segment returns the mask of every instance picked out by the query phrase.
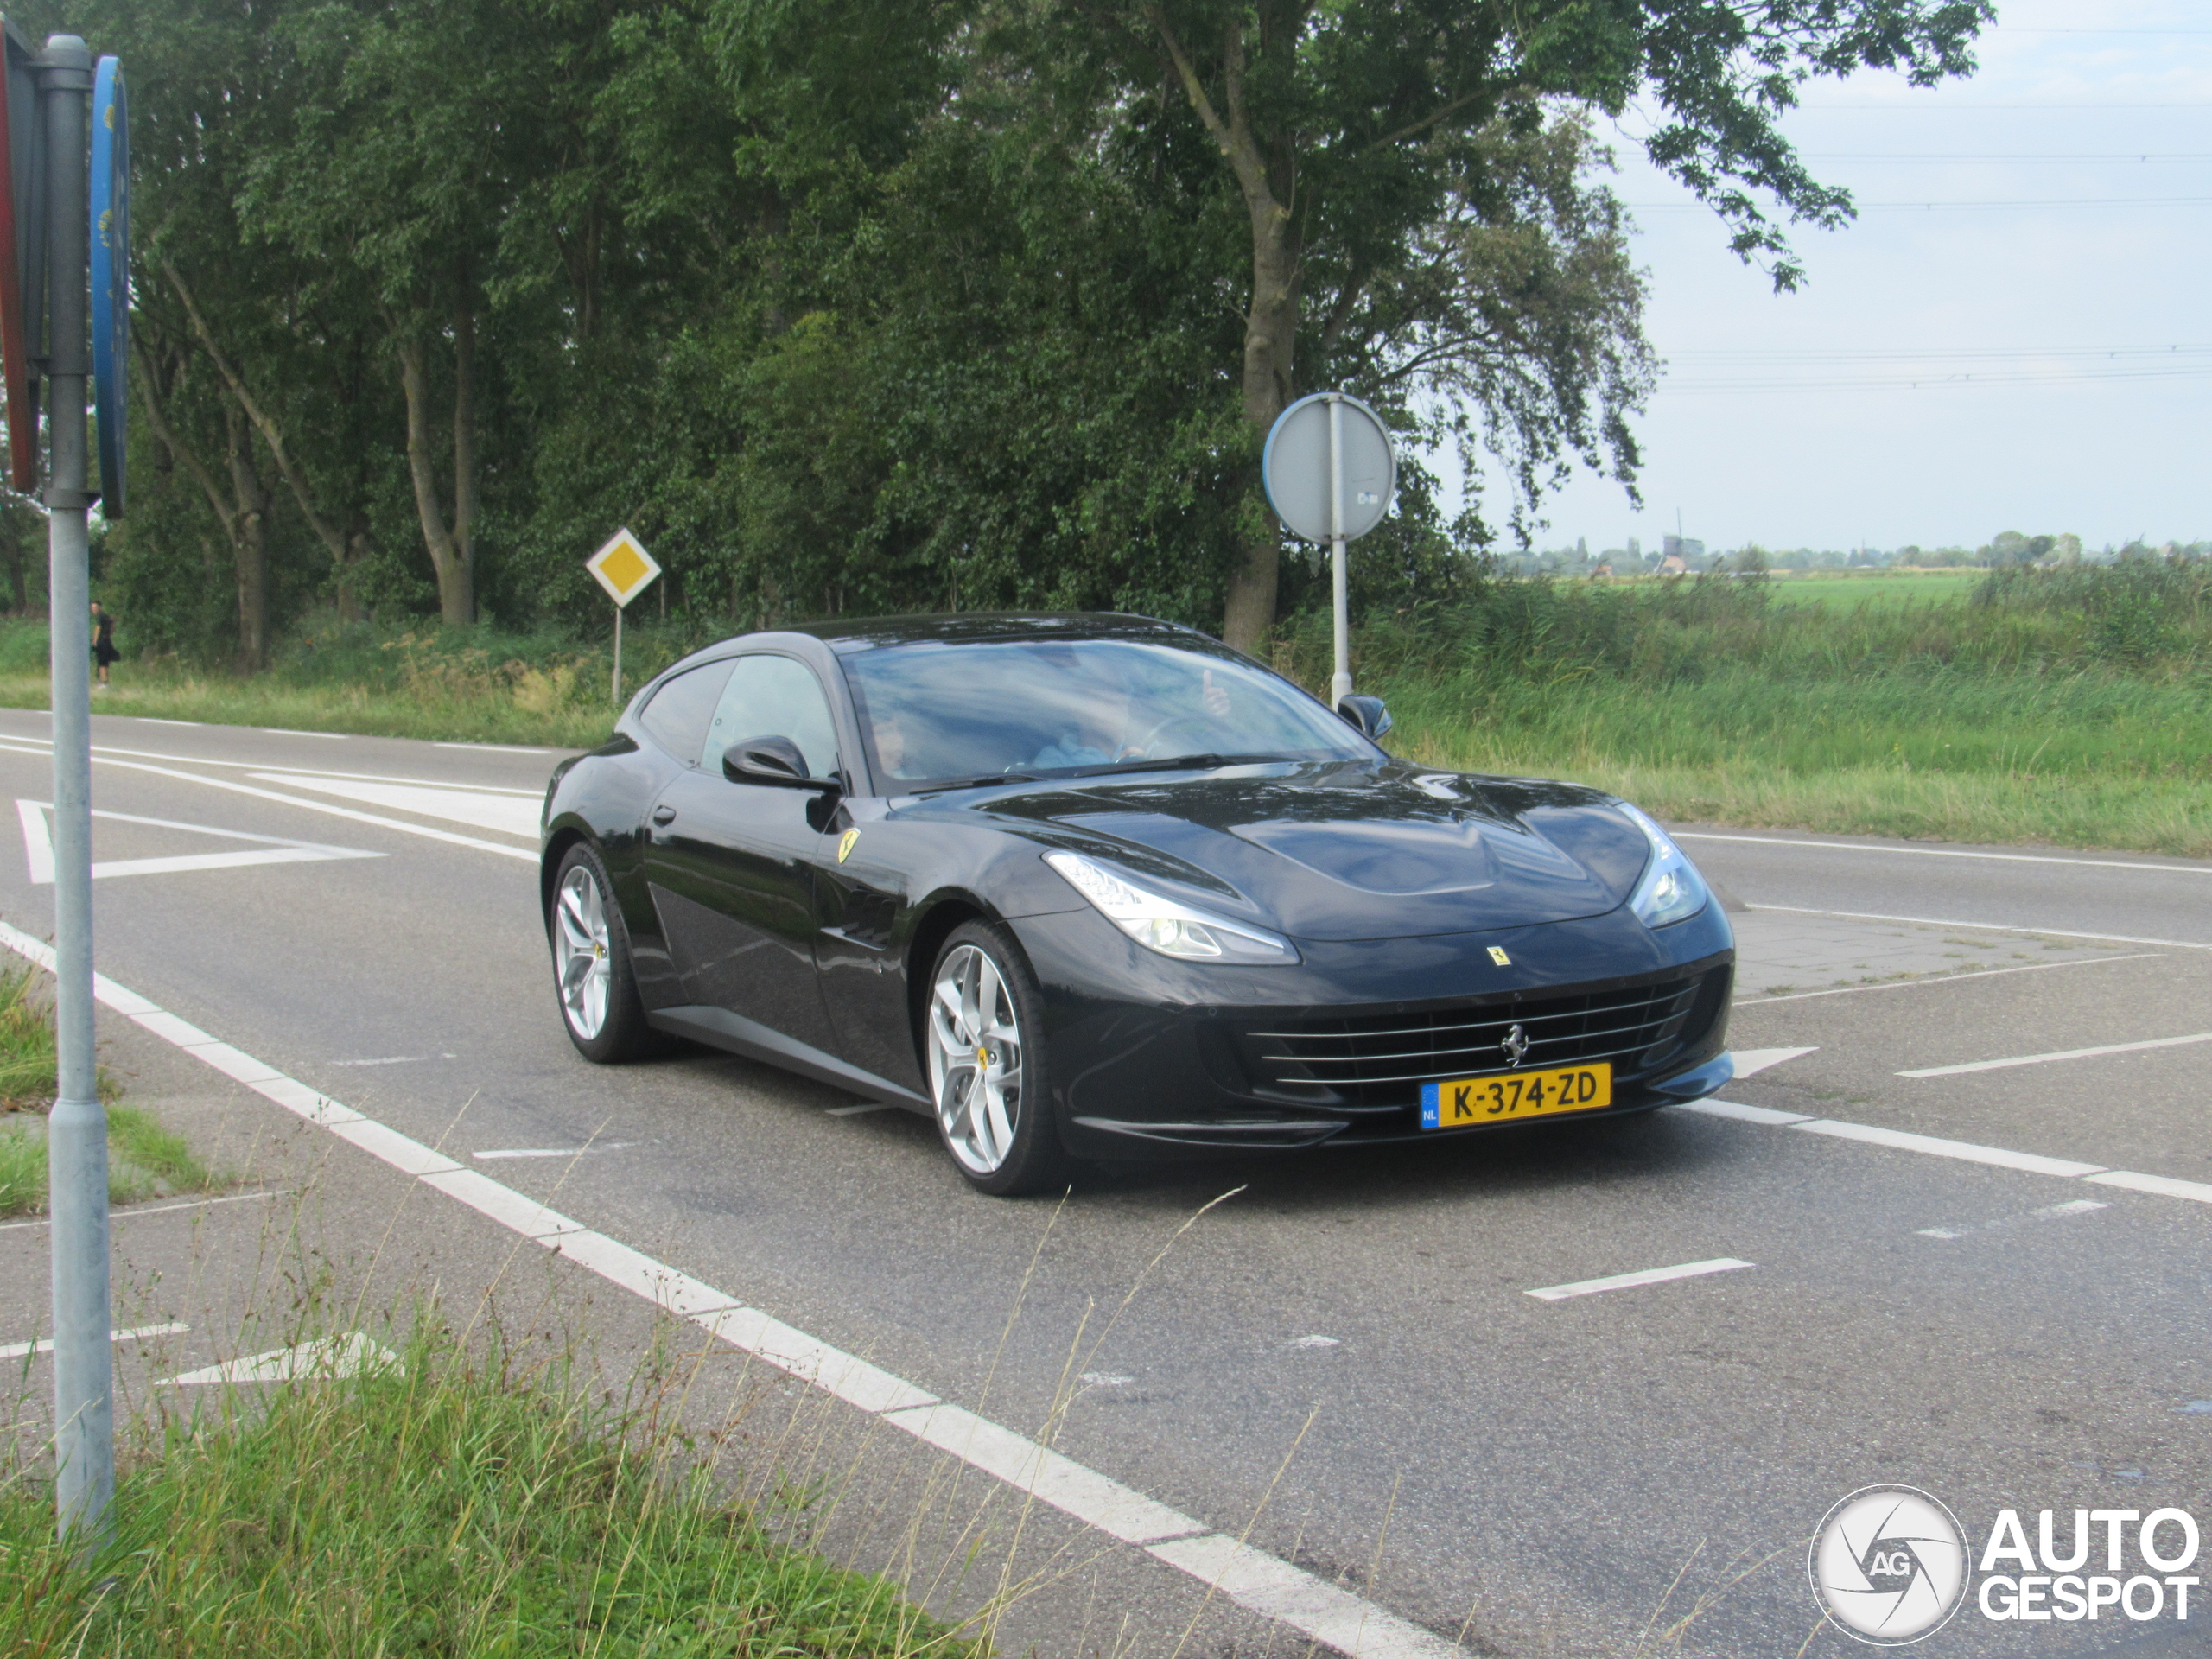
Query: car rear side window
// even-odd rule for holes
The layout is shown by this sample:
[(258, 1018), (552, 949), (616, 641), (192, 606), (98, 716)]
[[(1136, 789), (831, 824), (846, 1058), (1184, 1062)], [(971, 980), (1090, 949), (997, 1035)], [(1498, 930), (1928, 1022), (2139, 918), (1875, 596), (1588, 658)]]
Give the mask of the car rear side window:
[(715, 709), (698, 757), (701, 766), (718, 771), (728, 747), (753, 739), (772, 736), (786, 738), (800, 749), (810, 776), (825, 777), (838, 769), (839, 759), (835, 725), (828, 702), (813, 671), (795, 659), (771, 653), (738, 658)]
[(725, 660), (695, 668), (670, 679), (654, 695), (639, 716), (640, 723), (655, 741), (687, 764), (696, 764), (710, 721), (731, 671), (732, 662)]

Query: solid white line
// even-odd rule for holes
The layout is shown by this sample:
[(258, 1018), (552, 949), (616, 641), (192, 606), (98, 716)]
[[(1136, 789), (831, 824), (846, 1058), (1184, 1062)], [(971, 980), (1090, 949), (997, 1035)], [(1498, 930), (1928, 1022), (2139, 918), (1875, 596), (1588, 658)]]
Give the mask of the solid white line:
[(1682, 839), (1821, 849), (1865, 853), (1918, 855), (2171, 872), (2212, 875), (2212, 866), (2161, 864), (2046, 855), (2016, 855), (1964, 849), (1859, 844), (1704, 832), (1670, 831), (1678, 841)]
[(551, 1158), (575, 1158), (588, 1153), (609, 1151), (626, 1147), (633, 1143), (601, 1142), (587, 1147), (534, 1149), (506, 1149), (479, 1151), (470, 1154), (475, 1159), (484, 1160)]
[[(111, 1334), (111, 1344), (188, 1332), (189, 1325), (180, 1323), (171, 1323), (160, 1325), (112, 1331)], [(0, 1344), (0, 1361), (20, 1358), (34, 1354), (51, 1352), (54, 1344), (53, 1339), (40, 1339), (31, 1342)]]
[[(196, 1039), (179, 1045), (284, 1107), (493, 1220), (715, 1336), (727, 1344), (799, 1378), (1116, 1539), (1136, 1544), (1242, 1605), (1355, 1659), (1467, 1659), (1463, 1648), (1366, 1599), (1223, 1534), (1048, 1447), (947, 1402), (912, 1384), (550, 1209), (201, 1033), (141, 995), (95, 974), (97, 1000), (173, 1042), (179, 1029)], [(0, 922), (0, 944), (52, 972), (55, 956), (50, 945)]]
[(1708, 1098), (1682, 1104), (1676, 1109), (1775, 1126), (1792, 1125), (1811, 1121), (1811, 1115), (1778, 1110), (1752, 1105)]
[(433, 747), (449, 749), (473, 750), (520, 754), (540, 755), (562, 753), (556, 749), (490, 744), (447, 741), (436, 741)]
[[(94, 754), (257, 772), (272, 772), (360, 781), (415, 785), (423, 787), (518, 795), (532, 798), (543, 798), (543, 789), (438, 780), (386, 774), (360, 774), (324, 767), (308, 767), (267, 760), (242, 760), (175, 755), (166, 752), (141, 751), (114, 746), (96, 744), (91, 747)], [(50, 745), (48, 739), (0, 734), (0, 742)], [(42, 759), (51, 749), (42, 748), (38, 751)]]
[(2031, 925), (1967, 921), (1867, 912), (1859, 912), (1765, 904), (1746, 904), (1746, 910), (1826, 916), (1851, 919), (1870, 919), (1936, 927), (2142, 944), (2170, 948), (2212, 950), (2212, 942), (2188, 941), (2060, 929)]
[[(180, 1210), (194, 1210), (288, 1194), (292, 1189), (265, 1189), (245, 1193), (153, 1205), (130, 1206), (111, 1211), (111, 1220), (118, 1222)], [(0, 1231), (48, 1225), (51, 1217), (41, 1217), (28, 1221), (0, 1224)]]
[(294, 735), (306, 737), (343, 741), (347, 734), (323, 732), (297, 730), (290, 728), (253, 728), (266, 734)]
[(2212, 1205), (2212, 1185), (2125, 1171), (2107, 1171), (2085, 1178), (2090, 1183)]
[(1733, 1065), (1735, 1079), (1744, 1079), (1779, 1065), (1818, 1051), (1816, 1046), (1792, 1047), (1777, 1047), (1731, 1051), (1728, 1057)]
[(2192, 1045), (2212, 1041), (2212, 1033), (2208, 1033), (2012, 1058), (1898, 1071), (1895, 1075), (1913, 1079), (1955, 1075)]
[[(323, 813), (452, 844), (485, 850), (535, 863), (538, 855), (532, 849), (484, 842), (475, 837), (341, 807), (329, 802), (289, 795), (143, 762), (121, 760), (95, 753), (94, 762), (166, 777)], [(43, 752), (0, 747), (0, 752), (37, 754), (45, 759)]]
[(1620, 1289), (1642, 1287), (1682, 1279), (1751, 1268), (1756, 1264), (1735, 1258), (1714, 1258), (1674, 1266), (1638, 1271), (1527, 1291), (1523, 1294), (1541, 1300), (1557, 1301)]
[(143, 723), (155, 723), (170, 726), (193, 728), (203, 726), (205, 722), (146, 716), (124, 717), (135, 719)]
[(1869, 985), (1852, 986), (1733, 1001), (1731, 1007), (1740, 1007), (1767, 1003), (1863, 992), (1923, 988), (1981, 977), (2156, 958), (2157, 952), (2142, 952), (1955, 974), (1940, 973)]

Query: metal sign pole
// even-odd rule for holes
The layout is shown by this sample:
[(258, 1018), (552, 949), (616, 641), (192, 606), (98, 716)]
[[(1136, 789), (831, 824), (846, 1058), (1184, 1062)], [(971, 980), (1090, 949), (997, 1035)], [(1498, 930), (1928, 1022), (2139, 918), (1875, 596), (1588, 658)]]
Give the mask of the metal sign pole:
[(624, 606), (618, 601), (615, 607), (616, 612), (614, 631), (612, 686), (612, 700), (617, 705), (620, 704), (621, 664)]
[(1339, 707), (1354, 689), (1349, 665), (1348, 590), (1344, 512), (1343, 400), (1333, 394), (1329, 398), (1328, 416), (1334, 671), (1332, 684), (1332, 707)]
[(60, 1533), (92, 1542), (105, 1533), (114, 1480), (106, 1120), (98, 1092), (94, 1057), (90, 798), (90, 642), (86, 518), (89, 258), (87, 122), (94, 64), (84, 41), (71, 35), (49, 36), (40, 67), (50, 213), (49, 477), (50, 618), (58, 1091), (48, 1122), (54, 1343), (56, 1501)]

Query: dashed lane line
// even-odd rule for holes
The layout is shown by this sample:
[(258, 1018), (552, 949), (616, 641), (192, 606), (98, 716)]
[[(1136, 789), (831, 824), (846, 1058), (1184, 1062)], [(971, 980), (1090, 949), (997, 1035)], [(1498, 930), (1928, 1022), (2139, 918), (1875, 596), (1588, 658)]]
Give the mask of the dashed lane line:
[[(119, 1343), (188, 1332), (190, 1326), (181, 1323), (168, 1323), (157, 1325), (111, 1331), (111, 1343)], [(52, 1338), (0, 1344), (0, 1361), (14, 1360), (34, 1355), (51, 1352), (55, 1345)]]
[(1798, 1130), (1882, 1147), (2120, 1188), (2212, 1205), (2212, 1184), (2107, 1168), (2098, 1165), (1848, 1122), (1814, 1118), (1807, 1115), (1709, 1098), (1665, 1109)]
[(2212, 1032), (2004, 1058), (1897, 1071), (1898, 1077), (1917, 1079), (1952, 1076), (2212, 1042)]
[(2098, 1200), (2079, 1199), (2039, 1208), (2024, 1216), (2008, 1217), (1974, 1224), (1955, 1224), (1916, 1230), (1916, 1235), (1949, 1242), (2012, 1228), (2021, 1224), (2056, 1220), (2107, 1210), (2112, 1206)]
[(1754, 1263), (1736, 1258), (1715, 1258), (1529, 1290), (1523, 1294), (1544, 1301), (1560, 1301), (1611, 1291), (1643, 1287), (1690, 1278), (1753, 1268)]
[[(1464, 1648), (1368, 1600), (1055, 1452), (1047, 1446), (977, 1415), (558, 1212), (327, 1096), (193, 1026), (104, 976), (93, 976), (99, 1001), (285, 1109), (504, 1226), (721, 1339), (1100, 1531), (1193, 1577), (1230, 1600), (1352, 1659), (1467, 1659)], [(0, 944), (52, 972), (53, 948), (2, 922)]]

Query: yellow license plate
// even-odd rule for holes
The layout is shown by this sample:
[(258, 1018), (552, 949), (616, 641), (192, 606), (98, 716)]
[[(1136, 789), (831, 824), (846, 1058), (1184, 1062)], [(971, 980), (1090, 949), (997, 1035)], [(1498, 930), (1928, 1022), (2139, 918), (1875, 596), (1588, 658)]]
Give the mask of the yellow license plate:
[(1426, 1129), (1471, 1127), (1538, 1116), (1598, 1109), (1611, 1104), (1611, 1067), (1602, 1064), (1489, 1075), (1423, 1084), (1421, 1093), (1421, 1127)]

